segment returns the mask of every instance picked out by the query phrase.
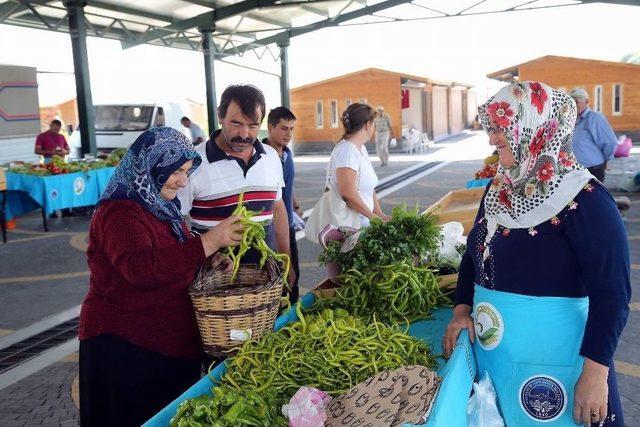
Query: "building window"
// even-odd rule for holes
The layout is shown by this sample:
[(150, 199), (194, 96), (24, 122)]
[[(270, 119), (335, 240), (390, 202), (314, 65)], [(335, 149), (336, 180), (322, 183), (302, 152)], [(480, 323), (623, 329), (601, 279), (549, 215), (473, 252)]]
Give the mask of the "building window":
[(323, 103), (322, 99), (317, 101), (316, 102), (316, 127), (319, 128), (324, 128), (323, 104)]
[(352, 99), (346, 99), (345, 102), (345, 109), (349, 107), (353, 102), (352, 103)]
[(601, 112), (602, 112), (602, 99), (603, 89), (602, 85), (596, 85), (594, 88), (594, 94), (593, 101), (594, 99), (593, 107), (594, 111)]
[(367, 104), (368, 102), (367, 103), (367, 98), (359, 98), (359, 103), (363, 104)]
[(612, 115), (622, 115), (622, 84), (614, 84), (612, 94)]
[(336, 100), (331, 100), (330, 103), (330, 112), (331, 124), (330, 124), (332, 128), (337, 128), (338, 126), (338, 101)]

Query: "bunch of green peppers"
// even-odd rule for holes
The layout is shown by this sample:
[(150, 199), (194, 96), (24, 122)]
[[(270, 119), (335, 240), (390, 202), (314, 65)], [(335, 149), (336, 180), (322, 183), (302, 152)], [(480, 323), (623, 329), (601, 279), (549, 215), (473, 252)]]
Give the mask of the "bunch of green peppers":
[(375, 314), (378, 319), (388, 324), (411, 322), (429, 317), (433, 308), (449, 305), (449, 299), (440, 288), (433, 270), (428, 268), (414, 265), (413, 261), (402, 261), (384, 266), (372, 266), (364, 272), (352, 268), (339, 276), (341, 286), (337, 289), (334, 297), (327, 299), (319, 299), (314, 306), (314, 310), (321, 310), (328, 307), (341, 307), (347, 309), (355, 316), (371, 319)]
[(225, 386), (219, 386), (212, 389), (213, 396), (204, 395), (200, 397), (187, 400), (182, 403), (170, 423), (170, 427), (235, 427), (246, 426), (267, 427), (275, 425), (286, 425), (287, 421), (279, 412), (279, 407), (275, 403), (276, 391), (268, 390), (259, 394), (252, 390), (244, 392)]
[(237, 215), (241, 217), (240, 221), (244, 228), (242, 242), (235, 248), (230, 247), (226, 249), (226, 253), (231, 259), (233, 263), (233, 269), (232, 280), (234, 280), (239, 270), (241, 259), (248, 250), (252, 247), (258, 251), (261, 255), (259, 264), (259, 268), (263, 268), (268, 256), (272, 256), (277, 261), (281, 262), (284, 266), (284, 273), (283, 280), (286, 285), (290, 267), (290, 258), (285, 254), (279, 254), (272, 250), (266, 243), (265, 239), (266, 235), (262, 223), (250, 219), (261, 213), (248, 210), (243, 204), (243, 199), (244, 193), (240, 193), (239, 200), (236, 209), (233, 211), (232, 216)]
[(361, 319), (353, 317), (344, 309), (326, 309), (316, 315), (302, 315), (300, 304), (296, 304), (296, 311), (299, 321), (274, 332), (265, 335), (257, 341), (246, 342), (235, 357), (228, 361), (228, 369), (222, 380), (222, 384), (239, 390), (253, 390), (259, 394), (272, 391), (276, 391), (276, 402), (279, 407), (287, 403), (301, 386), (314, 387), (335, 396), (345, 393), (357, 384), (384, 370), (390, 370), (409, 365), (421, 365), (434, 369), (438, 364), (426, 343), (409, 335), (398, 327), (390, 327), (375, 320), (366, 323)]

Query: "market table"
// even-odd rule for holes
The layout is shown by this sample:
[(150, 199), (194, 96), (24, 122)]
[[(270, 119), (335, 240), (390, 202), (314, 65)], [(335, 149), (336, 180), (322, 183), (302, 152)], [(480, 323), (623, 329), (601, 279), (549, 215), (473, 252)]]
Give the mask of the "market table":
[(46, 220), (48, 215), (57, 210), (95, 205), (108, 183), (115, 169), (113, 166), (100, 169), (96, 169), (85, 172), (78, 172), (66, 174), (46, 176), (39, 176), (6, 172), (6, 193), (3, 198), (3, 209), (7, 221), (15, 217), (36, 209), (42, 209), (44, 230), (48, 231)]
[[(441, 361), (438, 371), (443, 380), (427, 421), (423, 426), (430, 427), (449, 427), (466, 426), (466, 407), (476, 374), (476, 367), (473, 353), (466, 330), (462, 330), (458, 342), (452, 356), (447, 362)], [(169, 426), (171, 418), (175, 415), (181, 402), (187, 399), (198, 397), (204, 394), (211, 395), (214, 382), (220, 380), (227, 370), (224, 363), (218, 366), (143, 425), (143, 427), (164, 427)], [(441, 339), (452, 314), (451, 308), (435, 310), (432, 319), (419, 321), (410, 325), (409, 334), (424, 340), (428, 342), (434, 354), (442, 354)], [(298, 320), (294, 309), (290, 309), (277, 319), (273, 329), (278, 330), (288, 324)], [(301, 300), (303, 307), (310, 307), (313, 303), (316, 296), (312, 293), (308, 293)], [(412, 426), (405, 423), (405, 427)]]

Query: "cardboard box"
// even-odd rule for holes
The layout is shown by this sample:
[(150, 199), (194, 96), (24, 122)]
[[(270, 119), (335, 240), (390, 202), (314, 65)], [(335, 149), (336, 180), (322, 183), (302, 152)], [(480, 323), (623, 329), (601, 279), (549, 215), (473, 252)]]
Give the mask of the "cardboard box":
[(450, 192), (423, 212), (423, 214), (432, 214), (438, 217), (438, 223), (442, 224), (454, 221), (460, 222), (464, 228), (464, 234), (468, 235), (473, 226), (485, 188), (479, 187), (477, 188), (455, 190)]

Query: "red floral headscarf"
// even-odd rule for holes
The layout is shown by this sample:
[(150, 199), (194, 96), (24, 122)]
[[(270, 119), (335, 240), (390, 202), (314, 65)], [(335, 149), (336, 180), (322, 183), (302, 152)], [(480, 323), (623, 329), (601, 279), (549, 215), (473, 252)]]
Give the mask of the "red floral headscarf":
[(512, 168), (506, 169), (500, 166), (485, 199), (485, 217), (494, 232), (498, 224), (508, 228), (530, 228), (554, 217), (573, 199), (592, 177), (586, 169), (577, 163), (572, 151), (572, 135), (576, 118), (576, 105), (571, 97), (542, 83), (536, 82), (517, 82), (503, 88), (478, 109), (479, 119), (485, 130), (490, 134), (496, 126), (503, 130), (516, 161)]

